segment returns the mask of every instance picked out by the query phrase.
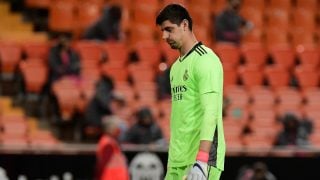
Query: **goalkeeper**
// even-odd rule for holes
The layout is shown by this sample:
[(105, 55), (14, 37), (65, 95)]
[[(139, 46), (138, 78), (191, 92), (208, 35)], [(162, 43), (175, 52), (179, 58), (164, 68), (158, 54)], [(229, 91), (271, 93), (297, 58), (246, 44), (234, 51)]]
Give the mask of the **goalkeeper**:
[(156, 24), (161, 28), (162, 34), (162, 38), (170, 45), (172, 49), (177, 49), (180, 54), (179, 58), (173, 64), (170, 71), (170, 78), (172, 101), (172, 105), (170, 125), (170, 140), (166, 180), (179, 180), (183, 179), (192, 180), (219, 180), (224, 167), (225, 149), (225, 143), (223, 130), (222, 113), (223, 91), (223, 69), (219, 59), (211, 49), (207, 47), (197, 40), (192, 30), (192, 20), (188, 12), (183, 6), (176, 4), (170, 4), (161, 10), (156, 19)]

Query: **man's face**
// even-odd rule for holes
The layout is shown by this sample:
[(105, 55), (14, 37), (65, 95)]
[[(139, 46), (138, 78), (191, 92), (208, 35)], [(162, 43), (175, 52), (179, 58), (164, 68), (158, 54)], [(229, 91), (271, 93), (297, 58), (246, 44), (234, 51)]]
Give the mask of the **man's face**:
[(182, 45), (182, 40), (184, 32), (184, 22), (183, 22), (179, 25), (171, 23), (169, 20), (165, 20), (160, 26), (162, 33), (162, 39), (163, 39), (169, 44), (172, 49), (180, 49)]

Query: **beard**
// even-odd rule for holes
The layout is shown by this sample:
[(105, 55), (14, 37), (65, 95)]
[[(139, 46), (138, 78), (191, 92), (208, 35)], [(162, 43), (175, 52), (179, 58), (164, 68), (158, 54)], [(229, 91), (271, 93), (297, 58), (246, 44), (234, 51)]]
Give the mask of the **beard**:
[(179, 49), (179, 45), (174, 41), (167, 41), (167, 42), (170, 46), (172, 49)]

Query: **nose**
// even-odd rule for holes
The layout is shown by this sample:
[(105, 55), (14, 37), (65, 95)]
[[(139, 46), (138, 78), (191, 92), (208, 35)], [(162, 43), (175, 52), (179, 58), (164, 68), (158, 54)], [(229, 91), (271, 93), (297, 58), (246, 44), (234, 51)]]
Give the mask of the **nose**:
[(165, 40), (168, 38), (168, 32), (164, 31), (162, 33), (162, 39)]

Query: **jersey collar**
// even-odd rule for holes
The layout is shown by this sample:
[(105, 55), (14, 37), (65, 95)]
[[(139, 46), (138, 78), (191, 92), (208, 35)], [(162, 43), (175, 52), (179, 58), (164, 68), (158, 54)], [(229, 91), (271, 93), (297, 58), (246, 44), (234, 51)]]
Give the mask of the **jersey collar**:
[(190, 51), (185, 55), (184, 56), (179, 58), (180, 63), (181, 62), (193, 52), (197, 47), (202, 45), (202, 42), (198, 42), (198, 43), (194, 45)]

